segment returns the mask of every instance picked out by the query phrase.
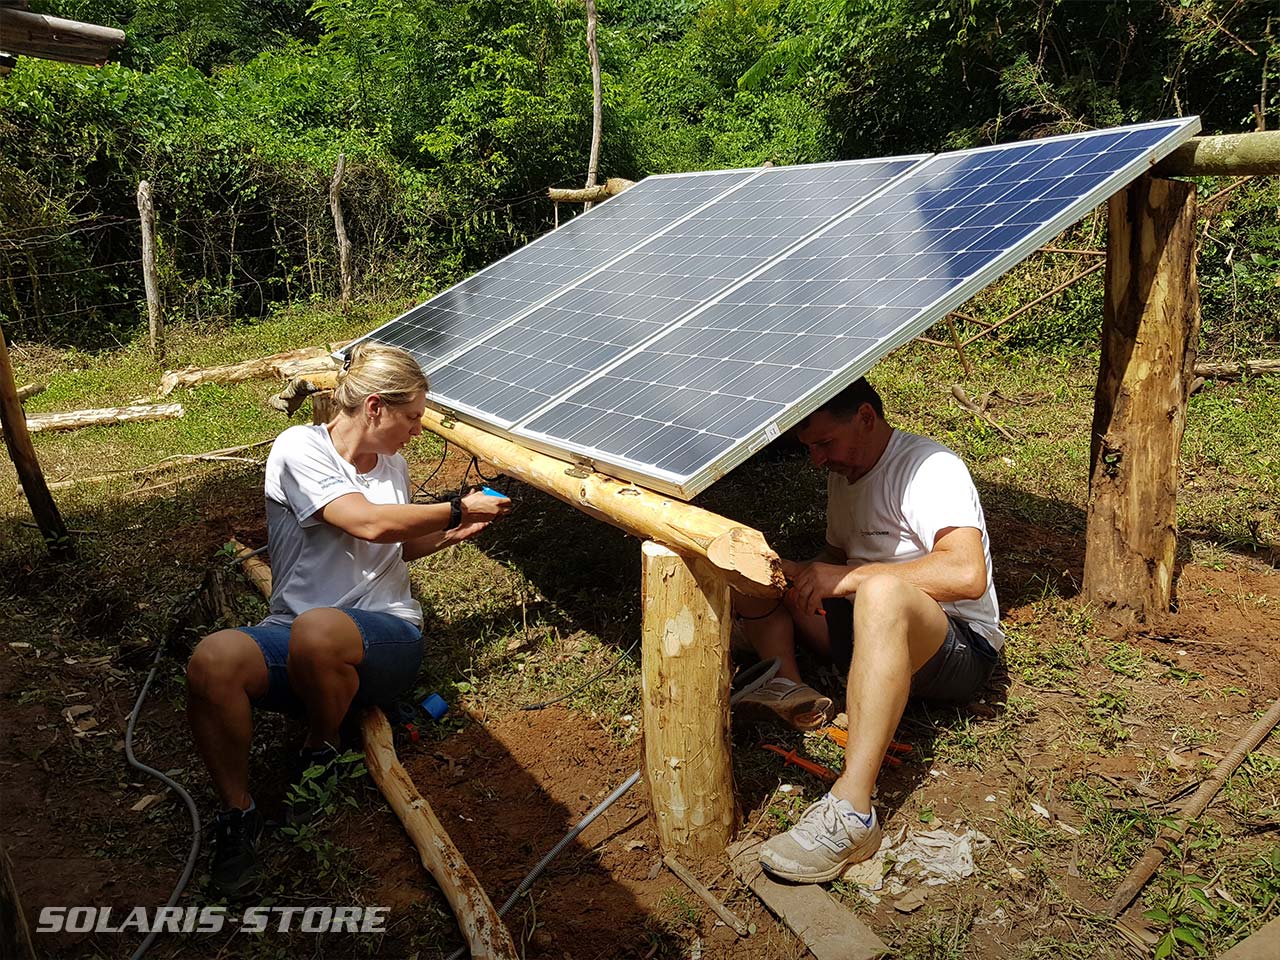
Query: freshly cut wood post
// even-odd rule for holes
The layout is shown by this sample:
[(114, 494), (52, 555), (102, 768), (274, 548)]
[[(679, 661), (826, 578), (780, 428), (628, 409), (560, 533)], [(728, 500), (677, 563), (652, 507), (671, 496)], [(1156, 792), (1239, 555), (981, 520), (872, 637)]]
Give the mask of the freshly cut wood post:
[(334, 222), (339, 251), (341, 295), (341, 305), (344, 315), (349, 313), (352, 287), (351, 256), (350, 244), (345, 228), (341, 205), (341, 188), (345, 170), (345, 154), (340, 153), (334, 176), (330, 184), (329, 202)]
[(1157, 177), (1226, 175), (1259, 176), (1280, 174), (1280, 130), (1229, 135), (1196, 137), (1179, 147), (1152, 168), (1151, 174)]
[(361, 721), (366, 763), (373, 781), (378, 785), (418, 850), (422, 864), (433, 876), (452, 907), (473, 958), (494, 958), (498, 960), (516, 960), (519, 956), (509, 932), (477, 879), (450, 838), (426, 799), (421, 795), (395, 754), (391, 727), (382, 711), (374, 706), (364, 713)]
[(43, 392), (47, 389), (47, 385), (40, 383), (30, 383), (18, 388), (17, 393), (19, 401), (25, 401)]
[(332, 419), (336, 408), (332, 390), (320, 390), (311, 394), (312, 412), (312, 424), (326, 424)]
[(642, 545), (642, 652), (643, 766), (662, 850), (698, 860), (723, 855), (732, 836), (736, 815), (729, 740), (729, 637), (731, 622), (730, 591), (717, 571), (703, 559), (685, 557), (649, 540)]
[(140, 216), (142, 261), (144, 284), (147, 301), (150, 342), (153, 358), (162, 362), (165, 352), (165, 339), (164, 320), (160, 300), (154, 237), (154, 210), (149, 183), (144, 180), (139, 183), (137, 194), (137, 204)]
[(31, 439), (24, 410), (18, 397), (15, 378), (3, 332), (0, 328), (0, 430), (31, 510), (33, 517), (53, 556), (60, 559), (71, 559), (76, 555), (70, 534), (50, 493), (38, 461)]
[(1250, 753), (1258, 747), (1280, 721), (1280, 700), (1276, 700), (1265, 715), (1252, 725), (1227, 756), (1221, 759), (1211, 774), (1190, 797), (1181, 804), (1176, 815), (1175, 826), (1162, 828), (1156, 839), (1141, 861), (1131, 871), (1108, 903), (1106, 913), (1112, 917), (1118, 917), (1132, 901), (1159, 867), (1172, 843), (1176, 843), (1185, 834), (1189, 821), (1199, 817), (1230, 776)]
[(1144, 176), (1109, 200), (1109, 238), (1100, 372), (1095, 394), (1083, 590), (1085, 598), (1130, 620), (1168, 611), (1171, 600), (1176, 546), (1176, 496), (1180, 449), (1200, 323), (1195, 257), (1196, 196), (1194, 185)]
[(337, 366), (329, 354), (347, 345), (350, 341), (344, 341), (330, 346), (312, 346), (230, 364), (206, 368), (189, 367), (164, 372), (157, 395), (163, 398), (179, 387), (192, 387), (206, 382), (229, 383), (276, 377), (284, 379), (337, 370)]
[(549, 188), (548, 197), (554, 202), (598, 202), (620, 193), (634, 185), (634, 182), (623, 178), (608, 178), (605, 184), (584, 189), (562, 188)]
[(653, 539), (683, 553), (707, 558), (731, 587), (747, 595), (762, 597), (778, 597), (786, 586), (780, 560), (760, 532), (703, 509), (594, 472), (582, 477), (569, 474), (574, 464), (539, 453), (465, 423), (447, 420), (440, 412), (428, 408), (422, 422), (426, 428), (492, 464), (504, 472), (549, 493), (592, 516), (644, 539)]
[(183, 406), (178, 403), (133, 405), (125, 407), (90, 409), (57, 413), (30, 414), (26, 419), (27, 429), (32, 433), (72, 430), (87, 426), (181, 418), (185, 412)]
[[(366, 711), (361, 718), (366, 763), (372, 779), (378, 786), (414, 843), (424, 867), (430, 872), (453, 908), (473, 958), (500, 960), (518, 960), (519, 956), (509, 933), (483, 889), (427, 802), (419, 792), (395, 753), (391, 727), (382, 711), (375, 707)], [(231, 543), (249, 578), (265, 597), (271, 597), (272, 581), (270, 566), (258, 556), (248, 556), (252, 551), (234, 538)]]
[(1260, 360), (1247, 360), (1240, 362), (1223, 362), (1219, 363), (1203, 362), (1197, 362), (1194, 367), (1194, 374), (1198, 377), (1226, 379), (1247, 375), (1251, 376), (1270, 373), (1280, 373), (1280, 359), (1271, 360), (1267, 359)]

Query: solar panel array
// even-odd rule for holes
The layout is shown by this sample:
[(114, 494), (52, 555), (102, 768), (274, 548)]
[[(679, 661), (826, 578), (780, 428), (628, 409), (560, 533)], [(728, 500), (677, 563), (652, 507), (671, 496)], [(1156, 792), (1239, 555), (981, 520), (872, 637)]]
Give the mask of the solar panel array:
[(866, 371), (882, 356), (916, 336), (1195, 133), (1199, 119), (1191, 118), (935, 155), (648, 179), (370, 335), (414, 351), (431, 377), (433, 404), (505, 431), (524, 442), (684, 497), (694, 495)]

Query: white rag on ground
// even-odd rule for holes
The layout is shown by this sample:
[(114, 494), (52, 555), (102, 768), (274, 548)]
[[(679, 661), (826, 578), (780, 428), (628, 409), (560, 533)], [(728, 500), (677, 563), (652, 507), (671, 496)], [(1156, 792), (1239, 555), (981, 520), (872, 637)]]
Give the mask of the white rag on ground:
[(896, 862), (899, 874), (907, 863), (914, 862), (918, 865), (918, 875), (923, 876), (927, 885), (940, 885), (971, 876), (974, 872), (974, 851), (990, 843), (990, 839), (978, 830), (968, 829), (959, 835), (940, 828), (932, 831), (912, 832), (889, 852), (891, 858)]

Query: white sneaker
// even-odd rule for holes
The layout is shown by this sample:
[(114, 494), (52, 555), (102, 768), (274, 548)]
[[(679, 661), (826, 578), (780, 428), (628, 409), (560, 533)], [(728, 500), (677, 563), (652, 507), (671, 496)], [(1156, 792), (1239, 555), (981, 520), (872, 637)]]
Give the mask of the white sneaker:
[(873, 808), (870, 827), (864, 824), (847, 801), (841, 800), (828, 793), (808, 807), (790, 830), (772, 838), (760, 848), (760, 864), (773, 875), (796, 882), (813, 883), (830, 881), (840, 876), (849, 865), (870, 859), (879, 849), (883, 835)]

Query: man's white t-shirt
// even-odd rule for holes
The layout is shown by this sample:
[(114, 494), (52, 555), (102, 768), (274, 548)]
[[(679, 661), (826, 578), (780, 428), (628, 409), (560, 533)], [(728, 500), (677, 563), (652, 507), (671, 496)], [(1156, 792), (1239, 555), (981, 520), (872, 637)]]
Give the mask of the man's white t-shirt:
[(345, 607), (390, 613), (422, 626), (422, 608), (411, 596), (407, 565), (403, 560), (401, 543), (376, 544), (359, 539), (322, 520), (318, 511), (338, 497), (356, 492), (375, 504), (403, 504), (411, 500), (407, 462), (399, 454), (379, 455), (374, 469), (362, 474), (336, 451), (325, 425), (301, 425), (288, 428), (274, 442), (265, 468), (265, 491), (273, 585), (268, 622), (286, 622), (314, 607)]
[(828, 475), (827, 541), (844, 552), (849, 564), (906, 562), (929, 554), (939, 531), (949, 527), (974, 527), (980, 531), (987, 572), (987, 589), (980, 599), (940, 603), (946, 614), (966, 622), (998, 652), (1005, 640), (999, 625), (999, 609), (993, 582), (990, 547), (982, 506), (966, 465), (954, 452), (930, 439), (895, 429), (881, 458), (867, 474), (852, 483), (838, 473)]

